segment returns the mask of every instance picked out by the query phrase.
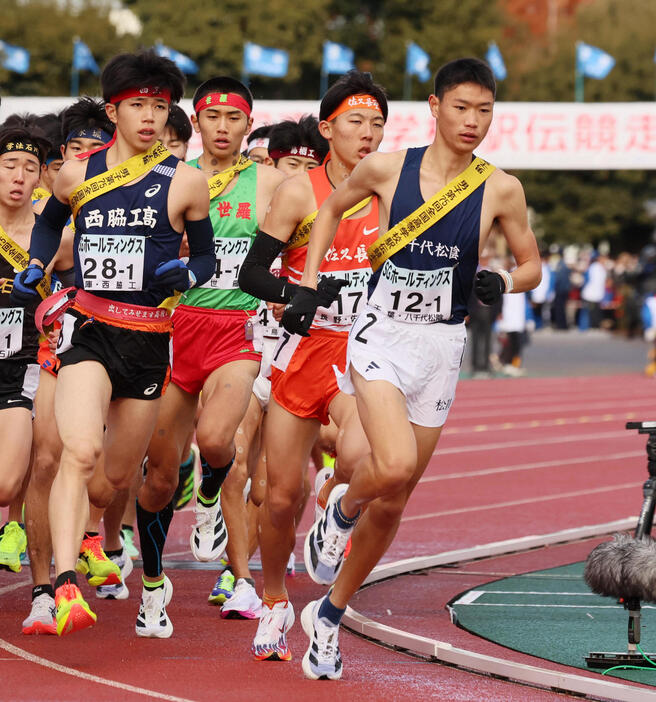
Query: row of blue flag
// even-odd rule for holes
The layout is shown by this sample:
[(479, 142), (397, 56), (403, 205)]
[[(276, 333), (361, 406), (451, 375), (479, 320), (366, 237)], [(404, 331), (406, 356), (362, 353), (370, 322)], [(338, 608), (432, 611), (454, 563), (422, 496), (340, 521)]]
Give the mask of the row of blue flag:
[[(272, 77), (283, 77), (288, 73), (289, 55), (285, 50), (261, 46), (249, 42), (244, 45), (243, 69), (246, 74), (254, 74)], [(604, 79), (616, 63), (611, 55), (599, 48), (582, 42), (576, 42), (576, 69), (579, 74), (591, 78)], [(355, 67), (353, 50), (339, 43), (325, 41), (323, 47), (322, 74), (343, 74)], [(415, 43), (409, 43), (406, 52), (406, 74), (416, 76), (423, 82), (432, 77), (429, 67), (430, 59), (428, 53)], [(25, 73), (29, 70), (30, 54), (27, 49), (0, 41), (3, 68), (19, 73)], [(77, 71), (87, 70), (99, 74), (99, 68), (88, 46), (79, 39), (74, 39), (72, 68)], [(176, 50), (159, 43), (154, 47), (159, 55), (171, 59), (184, 73), (193, 74), (198, 73), (199, 67), (191, 58)], [(508, 76), (502, 54), (496, 43), (492, 42), (487, 49), (486, 58), (497, 80), (503, 80)], [(653, 59), (656, 63), (656, 52)]]

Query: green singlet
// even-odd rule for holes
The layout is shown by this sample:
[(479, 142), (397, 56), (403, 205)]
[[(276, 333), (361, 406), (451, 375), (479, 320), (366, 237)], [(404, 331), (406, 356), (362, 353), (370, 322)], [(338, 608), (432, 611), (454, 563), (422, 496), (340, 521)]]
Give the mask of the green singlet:
[[(232, 310), (254, 310), (259, 306), (260, 300), (243, 292), (238, 286), (238, 273), (258, 230), (256, 207), (257, 165), (253, 164), (238, 174), (236, 182), (229, 192), (224, 192), (210, 201), (210, 217), (214, 233), (216, 268), (213, 277), (203, 285), (187, 291), (181, 296), (180, 304), (211, 309)], [(194, 159), (188, 162), (191, 166), (199, 168), (198, 159)]]

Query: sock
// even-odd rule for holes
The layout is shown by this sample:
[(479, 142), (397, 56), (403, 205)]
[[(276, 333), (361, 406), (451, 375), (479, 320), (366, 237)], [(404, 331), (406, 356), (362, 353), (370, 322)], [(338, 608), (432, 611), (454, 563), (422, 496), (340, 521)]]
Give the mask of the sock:
[(211, 506), (216, 503), (220, 489), (233, 463), (235, 457), (224, 467), (217, 468), (211, 467), (201, 454), (202, 479), (198, 496), (203, 504), (207, 506)]
[(99, 532), (93, 531), (89, 531), (85, 530), (84, 535), (84, 539), (89, 538), (95, 537), (99, 535)]
[(336, 523), (339, 528), (344, 531), (353, 527), (357, 521), (360, 515), (360, 510), (353, 518), (349, 518), (344, 515), (341, 509), (341, 498), (336, 502), (335, 502), (333, 515)]
[(104, 551), (107, 557), (111, 559), (113, 557), (118, 557), (122, 555), (123, 553), (123, 548), (121, 548), (117, 550), (106, 550)]
[(72, 570), (62, 572), (56, 579), (54, 587), (55, 591), (60, 587), (65, 584), (77, 585), (76, 573)]
[(54, 599), (54, 590), (52, 586), (48, 583), (34, 586), (32, 590), (32, 602), (39, 596), (43, 594), (47, 594)]
[(249, 577), (245, 577), (237, 579), (239, 580), (243, 580), (248, 583), (254, 588), (255, 586), (255, 582), (253, 578)]
[(121, 530), (124, 531), (129, 531), (133, 533), (134, 533), (134, 527), (131, 525), (126, 524), (122, 524), (121, 526)]
[(322, 599), (318, 612), (318, 618), (325, 619), (335, 626), (338, 626), (345, 611), (345, 607), (344, 609), (337, 608), (330, 600), (328, 595)]
[(287, 592), (284, 592), (280, 594), (275, 596), (270, 596), (265, 590), (263, 593), (262, 600), (263, 604), (267, 605), (270, 609), (278, 602), (287, 602), (289, 598)]
[(182, 463), (180, 465), (180, 471), (185, 470), (189, 468), (193, 463), (194, 459), (194, 455), (192, 451), (190, 450), (188, 458)]
[(150, 512), (144, 509), (137, 500), (136, 510), (137, 514), (137, 522), (142, 553), (144, 575), (148, 577), (156, 577), (162, 574), (162, 555), (169, 527), (173, 514), (173, 506), (171, 501), (165, 508), (157, 512)]
[(165, 581), (164, 577), (160, 577), (162, 578), (156, 582), (145, 581), (142, 576), (142, 581), (143, 585), (146, 590), (153, 590), (163, 588)]

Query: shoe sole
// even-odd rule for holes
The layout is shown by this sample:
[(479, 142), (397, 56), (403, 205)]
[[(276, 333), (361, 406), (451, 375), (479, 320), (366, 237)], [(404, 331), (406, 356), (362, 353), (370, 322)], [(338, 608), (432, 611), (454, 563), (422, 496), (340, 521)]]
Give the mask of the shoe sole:
[(106, 594), (102, 592), (100, 588), (96, 589), (96, 597), (100, 599), (113, 600), (123, 600), (128, 599), (129, 595), (129, 591), (126, 585), (124, 583), (121, 591), (117, 593), (119, 594), (109, 593)]
[(229, 600), (231, 596), (227, 596), (222, 594), (215, 597), (210, 596), (208, 599), (208, 604), (213, 605), (222, 605)]
[(23, 627), (21, 632), (25, 635), (57, 635), (57, 629), (55, 621), (51, 624), (46, 624), (38, 620), (28, 627)]
[(106, 576), (94, 575), (90, 575), (90, 570), (85, 562), (78, 558), (75, 569), (79, 573), (85, 575), (88, 583), (91, 587), (98, 587), (104, 585), (117, 585), (121, 583), (120, 571), (119, 574), (113, 572)]
[(255, 612), (252, 610), (229, 610), (225, 611), (223, 609), (220, 613), (220, 617), (223, 619), (235, 619), (248, 620), (259, 619), (260, 615), (260, 612)]
[(164, 629), (156, 631), (147, 632), (140, 629), (136, 629), (136, 633), (138, 637), (147, 638), (171, 638), (173, 631), (173, 626), (169, 619), (168, 625)]
[(67, 635), (84, 629), (93, 626), (96, 621), (96, 616), (88, 611), (79, 604), (73, 604), (66, 617), (65, 622), (60, 630), (59, 622), (57, 625), (57, 635), (62, 636)]
[(339, 680), (342, 676), (342, 668), (338, 673), (331, 675), (326, 674), (322, 675), (318, 675), (313, 672), (309, 658), (310, 656), (314, 633), (313, 618), (314, 620), (313, 606), (317, 605), (315, 601), (308, 603), (301, 612), (301, 624), (304, 632), (310, 640), (308, 648), (305, 653), (302, 660), (302, 669), (306, 678), (314, 680)]

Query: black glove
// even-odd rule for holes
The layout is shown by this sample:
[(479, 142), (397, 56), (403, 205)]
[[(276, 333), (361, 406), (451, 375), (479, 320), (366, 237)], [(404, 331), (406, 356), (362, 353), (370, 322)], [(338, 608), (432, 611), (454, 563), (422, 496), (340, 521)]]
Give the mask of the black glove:
[(476, 275), (474, 285), (474, 291), (477, 297), (486, 305), (491, 305), (499, 301), (505, 291), (505, 282), (500, 274), (486, 270), (481, 270)]
[(299, 286), (291, 302), (286, 305), (281, 321), (281, 325), (291, 334), (298, 334), (302, 336), (309, 336), (308, 332), (313, 320), (318, 306), (322, 305), (320, 296), (317, 290), (304, 286)]
[(317, 292), (319, 296), (319, 306), (328, 307), (336, 300), (339, 295), (341, 288), (347, 284), (346, 279), (338, 279), (331, 276), (321, 278), (317, 287)]
[(33, 304), (39, 300), (39, 294), (36, 288), (45, 275), (44, 269), (36, 264), (30, 264), (22, 271), (17, 274), (14, 278), (12, 291), (10, 295), (10, 304), (14, 306), (21, 307), (27, 306)]
[(154, 272), (155, 282), (156, 286), (168, 290), (184, 292), (189, 289), (195, 282), (193, 275), (184, 262), (178, 259), (174, 259), (159, 264)]

